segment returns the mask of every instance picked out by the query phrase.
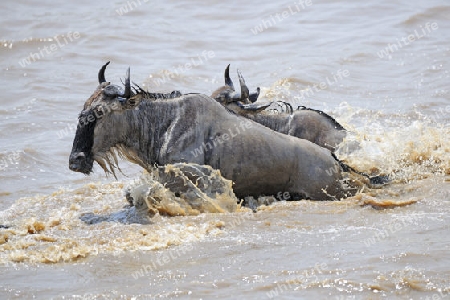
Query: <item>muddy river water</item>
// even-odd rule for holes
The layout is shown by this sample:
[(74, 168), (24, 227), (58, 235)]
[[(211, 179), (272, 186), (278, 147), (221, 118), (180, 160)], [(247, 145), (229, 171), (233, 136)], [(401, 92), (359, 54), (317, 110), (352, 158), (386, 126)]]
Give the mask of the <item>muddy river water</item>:
[[(274, 2), (248, 1), (72, 1), (57, 3), (47, 0), (18, 2), (4, 1), (0, 4), (0, 59), (2, 89), (0, 113), (0, 226), (0, 249), (0, 299), (229, 299), (450, 299), (450, 91), (450, 5), (445, 1), (296, 1)], [(340, 158), (364, 172), (378, 171), (392, 176), (392, 183), (380, 189), (365, 188), (353, 197), (334, 202), (282, 201), (259, 207), (255, 213), (225, 197), (219, 199), (220, 205), (205, 206), (200, 210), (178, 207), (174, 217), (154, 212), (151, 217), (126, 207), (125, 188), (142, 184), (142, 169), (126, 161), (119, 162), (124, 174), (106, 177), (97, 164), (91, 176), (70, 172), (68, 162), (78, 116), (84, 102), (97, 87), (97, 70), (109, 59), (108, 80), (118, 84), (130, 65), (133, 81), (152, 91), (163, 92), (177, 90), (209, 94), (223, 83), (223, 69), (231, 63), (232, 77), (237, 83), (236, 68), (242, 71), (250, 88), (261, 87), (260, 102), (281, 100), (322, 110), (333, 116), (350, 131), (337, 153)], [(174, 209), (173, 203), (167, 203), (163, 210)]]

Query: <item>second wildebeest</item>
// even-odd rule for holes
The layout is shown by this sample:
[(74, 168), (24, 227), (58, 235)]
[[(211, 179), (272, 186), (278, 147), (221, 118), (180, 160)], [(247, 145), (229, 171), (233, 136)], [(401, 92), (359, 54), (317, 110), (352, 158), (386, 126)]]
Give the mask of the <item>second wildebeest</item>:
[(225, 81), (225, 85), (216, 90), (211, 97), (215, 99), (224, 106), (236, 113), (281, 133), (299, 138), (308, 140), (322, 147), (324, 147), (334, 152), (346, 136), (346, 132), (345, 128), (329, 115), (321, 111), (302, 107), (298, 110), (293, 111), (291, 106), (291, 113), (280, 112), (276, 113), (265, 110), (272, 103), (261, 103), (255, 102), (259, 94), (259, 86), (256, 93), (250, 95), (248, 89), (242, 76), (238, 70), (238, 74), (241, 87), (241, 93), (236, 93), (234, 87), (233, 83), (229, 75), (229, 64), (224, 72)]
[(231, 113), (209, 96), (198, 94), (187, 94), (177, 98), (165, 100), (148, 100), (131, 91), (129, 71), (128, 70), (123, 89), (119, 86), (111, 84), (104, 79), (105, 66), (99, 70), (99, 85), (91, 97), (87, 100), (81, 113), (69, 160), (69, 168), (74, 171), (91, 174), (95, 160), (106, 172), (113, 172), (117, 165), (116, 151), (120, 155), (148, 170), (153, 167), (181, 162), (208, 165), (220, 171), (223, 177), (233, 181), (233, 190), (238, 198), (243, 198), (249, 196), (276, 195), (280, 192), (287, 192), (295, 199), (336, 200), (346, 196), (348, 192), (342, 182), (343, 178), (341, 166), (329, 151), (306, 140), (302, 140), (275, 132), (261, 125)]
[[(233, 86), (233, 82), (229, 76), (229, 64), (225, 71), (225, 86), (218, 89), (212, 96), (220, 103), (228, 109), (239, 115), (243, 116), (280, 133), (311, 141), (320, 146), (328, 149), (333, 152), (346, 136), (346, 132), (345, 128), (329, 115), (321, 111), (301, 106), (295, 112), (289, 103), (282, 102), (290, 113), (282, 112), (273, 112), (266, 110), (272, 103), (261, 103), (255, 102), (259, 94), (259, 86), (257, 89), (257, 95), (254, 94), (250, 100), (249, 90), (242, 75), (238, 69), (238, 75), (241, 89), (241, 93), (236, 94), (233, 89), (227, 89), (226, 86)], [(334, 156), (339, 162), (343, 170), (361, 175), (369, 180), (369, 184), (374, 185), (384, 184), (390, 181), (389, 177), (384, 175), (376, 176), (371, 176), (363, 172), (359, 171), (339, 160)], [(217, 97), (217, 91), (221, 91), (220, 97)], [(223, 99), (229, 99), (229, 101), (223, 101)], [(232, 96), (227, 96), (227, 92)]]

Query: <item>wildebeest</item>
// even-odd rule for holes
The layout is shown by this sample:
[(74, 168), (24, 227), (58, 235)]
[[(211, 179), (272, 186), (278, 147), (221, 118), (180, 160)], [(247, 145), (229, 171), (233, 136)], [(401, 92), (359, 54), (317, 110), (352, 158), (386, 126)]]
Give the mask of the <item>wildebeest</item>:
[(215, 99), (220, 103), (236, 113), (281, 133), (299, 138), (308, 140), (318, 145), (326, 148), (334, 152), (346, 135), (346, 129), (333, 118), (322, 111), (301, 107), (299, 110), (293, 111), (291, 106), (291, 113), (275, 113), (265, 110), (272, 103), (254, 103), (260, 90), (258, 86), (257, 93), (250, 96), (242, 74), (238, 70), (238, 74), (241, 87), (241, 93), (237, 94), (234, 90), (233, 82), (229, 76), (229, 64), (225, 71), (225, 85), (216, 90), (211, 97)]
[[(248, 93), (248, 89), (245, 96), (235, 90), (234, 85), (229, 75), (229, 64), (226, 69), (224, 74), (225, 80), (225, 85), (221, 87), (214, 91), (211, 97), (215, 99), (220, 103), (225, 106), (229, 104), (235, 103), (237, 101), (244, 99), (250, 103), (252, 103), (257, 100), (260, 93), (260, 89), (258, 86), (255, 93)], [(241, 88), (242, 90), (242, 85)]]
[[(280, 112), (275, 113), (265, 110), (273, 103), (255, 103), (260, 91), (259, 86), (257, 89), (257, 95), (250, 98), (249, 90), (242, 75), (238, 70), (238, 74), (241, 90), (240, 94), (235, 93), (231, 90), (225, 87), (234, 85), (229, 75), (229, 64), (225, 71), (225, 85), (217, 90), (222, 91), (220, 99), (216, 90), (211, 96), (228, 109), (238, 114), (263, 125), (275, 131), (302, 139), (306, 139), (333, 152), (336, 148), (343, 140), (346, 135), (346, 129), (333, 118), (322, 111), (300, 106), (295, 112), (290, 104), (286, 102), (282, 102), (290, 113)], [(388, 176), (371, 176), (363, 172), (359, 171), (340, 161), (339, 161), (344, 171), (351, 172), (361, 175), (369, 179), (369, 183), (375, 185), (384, 184), (390, 181)], [(230, 99), (226, 103), (222, 99)], [(227, 91), (232, 96), (226, 96)]]
[(343, 177), (340, 164), (332, 155), (330, 151), (307, 141), (275, 132), (261, 125), (231, 113), (210, 97), (202, 94), (187, 94), (176, 98), (164, 100), (154, 99), (146, 100), (139, 90), (131, 91), (129, 68), (124, 83), (124, 88), (106, 82), (104, 74), (106, 65), (99, 70), (99, 85), (92, 95), (85, 103), (80, 115), (71, 153), (69, 159), (69, 168), (74, 171), (91, 174), (95, 160), (107, 172), (113, 172), (118, 166), (116, 153), (148, 170), (153, 167), (181, 162), (208, 165), (220, 171), (223, 177), (233, 181), (233, 190), (238, 198), (243, 198), (248, 196), (275, 195), (281, 192), (288, 192), (293, 199), (335, 200), (346, 196), (348, 191), (342, 182)]

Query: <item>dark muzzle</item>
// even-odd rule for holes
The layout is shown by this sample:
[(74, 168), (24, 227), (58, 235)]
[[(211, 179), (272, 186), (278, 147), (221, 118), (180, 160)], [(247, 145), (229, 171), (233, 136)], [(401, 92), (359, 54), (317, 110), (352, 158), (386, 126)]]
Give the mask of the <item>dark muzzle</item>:
[(69, 158), (69, 169), (76, 172), (80, 172), (85, 174), (88, 175), (92, 172), (93, 162), (88, 158), (84, 152), (79, 152), (77, 153), (71, 153), (70, 157)]

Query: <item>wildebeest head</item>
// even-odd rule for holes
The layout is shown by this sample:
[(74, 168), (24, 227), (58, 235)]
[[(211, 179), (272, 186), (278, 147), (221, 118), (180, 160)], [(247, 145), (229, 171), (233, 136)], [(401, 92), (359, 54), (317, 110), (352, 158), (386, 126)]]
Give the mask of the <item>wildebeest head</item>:
[[(239, 101), (235, 101), (236, 106), (237, 105), (239, 113), (243, 113), (245, 110), (245, 113), (257, 113), (263, 110), (264, 110), (272, 104), (273, 103), (255, 103), (260, 92), (260, 88), (258, 86), (257, 91), (257, 95), (253, 102), (251, 95), (243, 77), (240, 71), (238, 69), (237, 71), (241, 89), (241, 98)], [(235, 109), (232, 110), (236, 110), (236, 107)]]
[(241, 73), (238, 69), (237, 72), (241, 89), (240, 93), (235, 92), (234, 86), (232, 81), (229, 76), (229, 64), (225, 71), (225, 86), (218, 89), (210, 96), (220, 103), (228, 109), (238, 114), (250, 114), (259, 112), (270, 106), (271, 103), (262, 103), (256, 102), (260, 93), (260, 88), (258, 87), (256, 93), (249, 93), (249, 90)]
[[(260, 93), (260, 89), (261, 88), (257, 87), (256, 92), (250, 94), (248, 89), (244, 82), (245, 87), (246, 91), (242, 90), (242, 83), (241, 86), (241, 93), (236, 92), (232, 81), (229, 75), (229, 69), (230, 65), (228, 65), (224, 73), (225, 85), (217, 89), (211, 96), (213, 98), (220, 103), (225, 106), (228, 104), (233, 103), (240, 101), (245, 104), (249, 104), (254, 102), (257, 100)], [(238, 74), (240, 81), (242, 76), (238, 69)]]
[[(112, 84), (105, 80), (105, 70), (109, 63), (109, 61), (99, 69), (98, 77), (99, 85), (92, 95), (85, 103), (83, 109), (80, 113), (76, 132), (71, 153), (69, 159), (69, 168), (73, 171), (80, 172), (89, 175), (92, 171), (94, 161), (98, 162), (106, 172), (115, 172), (106, 168), (106, 162), (109, 166), (117, 164), (117, 158), (114, 153), (109, 151), (111, 147), (114, 147), (117, 138), (118, 132), (111, 130), (109, 134), (94, 134), (99, 127), (104, 127), (114, 123), (108, 122), (102, 124), (104, 119), (111, 118), (112, 115), (134, 108), (139, 104), (139, 99), (136, 99), (135, 94), (131, 89), (130, 80), (130, 69), (128, 68), (126, 77), (124, 83), (124, 87)], [(95, 144), (96, 151), (93, 150)]]

